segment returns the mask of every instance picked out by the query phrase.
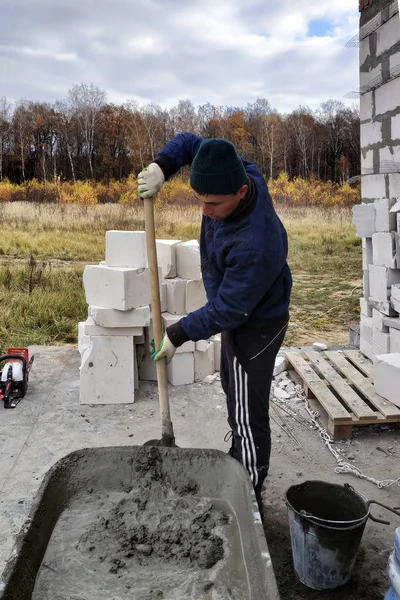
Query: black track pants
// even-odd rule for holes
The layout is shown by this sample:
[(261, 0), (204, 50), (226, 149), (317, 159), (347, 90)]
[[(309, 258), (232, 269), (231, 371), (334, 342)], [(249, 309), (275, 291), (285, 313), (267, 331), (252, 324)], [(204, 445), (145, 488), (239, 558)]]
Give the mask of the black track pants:
[(284, 339), (290, 315), (286, 315), (272, 320), (267, 327), (252, 329), (242, 326), (234, 330), (223, 332), (221, 339), (221, 383), (227, 398), (228, 421), (233, 433), (233, 443), (230, 452), (233, 457), (240, 461), (249, 472), (256, 492), (260, 492), (262, 484), (268, 472), (271, 448), (271, 440), (269, 416), (269, 398), (275, 360)]

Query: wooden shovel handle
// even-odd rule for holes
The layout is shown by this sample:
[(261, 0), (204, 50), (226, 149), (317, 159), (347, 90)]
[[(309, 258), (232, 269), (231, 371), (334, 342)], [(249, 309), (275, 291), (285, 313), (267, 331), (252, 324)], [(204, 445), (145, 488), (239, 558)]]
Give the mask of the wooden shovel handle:
[[(163, 335), (163, 331), (161, 311), (159, 279), (156, 248), (154, 212), (154, 198), (143, 199), (144, 204), (145, 224), (147, 253), (151, 290), (151, 308), (155, 347), (156, 349), (160, 346)], [(173, 428), (170, 415), (170, 409), (168, 393), (168, 384), (165, 360), (158, 360), (156, 364), (160, 409), (162, 437), (166, 442), (173, 442), (174, 438)]]

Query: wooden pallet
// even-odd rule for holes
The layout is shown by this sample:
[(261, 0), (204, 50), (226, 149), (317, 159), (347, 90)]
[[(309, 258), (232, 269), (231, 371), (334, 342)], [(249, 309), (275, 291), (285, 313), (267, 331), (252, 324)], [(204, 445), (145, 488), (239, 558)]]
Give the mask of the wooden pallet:
[(356, 350), (333, 351), (317, 352), (313, 350), (303, 350), (286, 353), (286, 358), (301, 378), (308, 398), (315, 401), (318, 410), (330, 434), (336, 439), (350, 438), (353, 425), (386, 424), (400, 421), (400, 408), (391, 403), (375, 393), (373, 381), (373, 368), (372, 363)]

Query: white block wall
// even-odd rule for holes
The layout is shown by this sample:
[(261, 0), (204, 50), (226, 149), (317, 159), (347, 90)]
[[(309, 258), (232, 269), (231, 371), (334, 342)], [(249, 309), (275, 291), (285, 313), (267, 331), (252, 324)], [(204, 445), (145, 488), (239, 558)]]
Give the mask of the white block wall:
[[(363, 296), (360, 300), (360, 350), (374, 362), (375, 391), (392, 402), (399, 397), (398, 391), (400, 384), (400, 253), (400, 218), (397, 214), (400, 207), (395, 205), (400, 196), (400, 79), (396, 74), (400, 61), (398, 46), (400, 39), (400, 19), (398, 13), (369, 36), (360, 42), (360, 89), (362, 204), (353, 208), (353, 220), (357, 235), (362, 238)], [(375, 18), (377, 11), (361, 11), (361, 26), (367, 26), (370, 18)]]

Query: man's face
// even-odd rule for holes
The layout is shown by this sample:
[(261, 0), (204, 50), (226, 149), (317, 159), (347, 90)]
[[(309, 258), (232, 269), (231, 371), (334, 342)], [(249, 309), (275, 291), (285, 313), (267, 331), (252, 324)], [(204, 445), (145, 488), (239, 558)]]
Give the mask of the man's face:
[(203, 196), (194, 191), (194, 197), (202, 208), (203, 215), (207, 216), (215, 220), (223, 219), (229, 217), (235, 210), (247, 192), (248, 186), (244, 185), (234, 194), (225, 195), (215, 194), (216, 195), (210, 194)]

